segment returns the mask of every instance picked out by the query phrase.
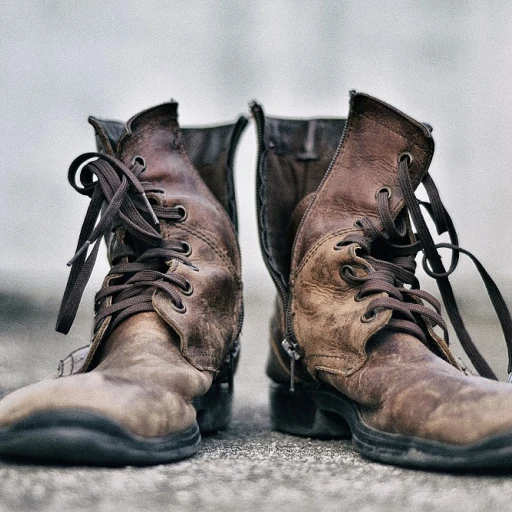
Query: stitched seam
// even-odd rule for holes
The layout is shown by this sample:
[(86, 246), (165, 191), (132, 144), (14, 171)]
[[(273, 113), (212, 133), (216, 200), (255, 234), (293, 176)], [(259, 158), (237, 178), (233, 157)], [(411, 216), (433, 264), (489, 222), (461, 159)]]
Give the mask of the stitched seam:
[(341, 230), (325, 235), (320, 239), (311, 247), (306, 255), (301, 262), (297, 269), (293, 271), (292, 276), (297, 278), (303, 268), (307, 263), (314, 255), (320, 246), (330, 239), (340, 236), (345, 233), (348, 233), (355, 230), (348, 228)]
[(184, 231), (186, 231), (198, 237), (214, 250), (217, 255), (226, 265), (231, 273), (235, 278), (238, 283), (239, 279), (235, 268), (224, 253), (218, 248), (216, 243), (207, 235), (189, 226), (181, 225), (176, 225), (175, 227)]
[[(181, 155), (182, 156), (189, 171), (193, 173), (197, 173), (197, 171), (192, 164), (189, 157), (185, 147), (183, 143), (182, 137), (178, 137), (178, 143)], [(219, 208), (220, 205), (207, 186), (207, 189), (213, 197), (214, 200), (213, 205), (217, 213), (222, 214), (222, 213), (227, 216), (227, 214), (224, 208)], [(176, 121), (175, 123), (174, 121), (175, 129), (181, 133), (181, 130)]]
[[(217, 213), (222, 217), (222, 215), (226, 216), (229, 221), (229, 227), (238, 247), (237, 235), (233, 223), (225, 210), (216, 199), (205, 184), (206, 189), (211, 193), (213, 199), (212, 203)], [(197, 173), (197, 171), (192, 164), (185, 147), (181, 135), (178, 140), (179, 149), (187, 167), (192, 173)], [(223, 261), (232, 269), (232, 273), (236, 275), (236, 272), (230, 261), (228, 260), (214, 247), (215, 243), (212, 239), (210, 244), (206, 239), (201, 237), (198, 232), (194, 232), (209, 245), (210, 245)], [(173, 123), (175, 129), (181, 134), (181, 129), (176, 120)], [(238, 264), (240, 262), (239, 252), (236, 256)], [(181, 226), (186, 230), (188, 229)]]
[[(328, 174), (325, 174), (320, 184), (316, 190), (313, 198), (305, 212), (301, 220), (292, 249), (292, 257), (291, 268), (296, 264), (298, 241), (299, 236), (303, 238), (302, 234), (305, 230), (305, 227), (309, 219), (311, 213), (315, 208), (318, 202), (318, 198), (321, 193), (326, 187), (333, 174), (335, 168), (341, 157), (346, 151), (347, 146), (346, 142), (349, 138), (351, 133), (354, 129), (354, 124), (347, 119), (347, 123), (345, 127), (345, 132), (343, 137), (342, 145), (338, 154), (335, 158), (333, 157), (332, 165)], [(302, 267), (302, 261), (301, 263), (298, 268)]]

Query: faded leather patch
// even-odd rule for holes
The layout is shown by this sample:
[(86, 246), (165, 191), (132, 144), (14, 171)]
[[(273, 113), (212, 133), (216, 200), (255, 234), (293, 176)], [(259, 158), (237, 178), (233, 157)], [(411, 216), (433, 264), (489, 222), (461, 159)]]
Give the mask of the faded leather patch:
[(195, 249), (190, 258), (197, 270), (176, 261), (170, 266), (169, 272), (175, 272), (185, 278), (192, 286), (193, 290), (191, 294), (181, 296), (186, 311), (181, 312), (176, 309), (167, 295), (158, 291), (153, 295), (153, 307), (163, 320), (173, 328), (180, 337), (181, 353), (190, 363), (200, 370), (217, 371), (225, 358), (227, 351), (238, 335), (239, 315), (242, 309), (242, 286), (234, 271), (230, 269), (209, 245), (191, 233), (180, 234), (180, 240), (188, 241)]
[(358, 287), (347, 283), (341, 276), (340, 271), (344, 265), (350, 265), (356, 275), (364, 276), (372, 269), (368, 262), (357, 256), (358, 244), (352, 244), (336, 249), (335, 244), (347, 235), (337, 232), (324, 237), (319, 243), (314, 245), (304, 259), (302, 264), (292, 276), (292, 317), (294, 334), (305, 355), (306, 366), (312, 375), (321, 370), (348, 376), (360, 369), (367, 359), (366, 346), (368, 339), (387, 324), (392, 314), (391, 310), (377, 311), (372, 321), (364, 322), (362, 318), (367, 309), (368, 303), (378, 297), (385, 297), (386, 293), (374, 294), (361, 300), (355, 299)]
[(389, 208), (394, 219), (402, 209), (404, 204), (403, 194), (398, 182), (397, 167), (400, 155), (406, 152), (412, 156), (413, 160), (409, 170), (412, 183), (416, 188), (427, 171), (433, 154), (434, 146), (433, 140), (425, 127), (395, 109), (365, 95), (357, 94), (351, 99), (351, 107), (344, 138), (340, 149), (314, 198), (297, 234), (293, 252), (292, 269), (297, 267), (315, 242), (327, 233), (331, 233), (337, 230), (352, 228), (354, 221), (366, 216), (379, 226), (380, 221), (375, 194), (383, 187), (390, 189)]

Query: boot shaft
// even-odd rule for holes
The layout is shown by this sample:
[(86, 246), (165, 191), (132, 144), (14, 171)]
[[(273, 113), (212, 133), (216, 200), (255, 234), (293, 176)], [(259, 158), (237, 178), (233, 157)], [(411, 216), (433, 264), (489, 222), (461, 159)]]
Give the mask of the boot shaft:
[[(241, 115), (235, 123), (208, 127), (180, 127), (182, 141), (191, 163), (217, 200), (227, 212), (232, 223), (238, 230), (238, 223), (234, 182), (234, 164), (235, 152), (241, 136), (247, 125), (248, 119)], [(119, 156), (119, 142), (127, 133), (127, 124), (119, 121), (101, 119), (90, 116), (89, 121), (94, 128), (98, 152)], [(163, 128), (169, 130), (173, 121), (178, 117), (176, 115), (171, 118), (168, 126)]]
[[(369, 339), (382, 329), (398, 329), (417, 337), (434, 353), (454, 366), (459, 367), (447, 346), (448, 333), (436, 300), (418, 290), (414, 257), (420, 249), (424, 252), (423, 265), (425, 272), (436, 279), (450, 319), (462, 345), (480, 375), (495, 378), (494, 374), (476, 348), (462, 321), (448, 277), (456, 268), (460, 253), (468, 254), (477, 265), (502, 326), (509, 353), (512, 345), (512, 322), (507, 308), (497, 287), (474, 256), (459, 247), (455, 229), (428, 172), (434, 149), (430, 127), (415, 120), (383, 102), (369, 96), (352, 92), (350, 102), (350, 112), (341, 136), (331, 138), (331, 143), (323, 155), (327, 161), (310, 173), (295, 170), (302, 155), (318, 157), (318, 152), (305, 150), (312, 147), (308, 129), (302, 131), (301, 151), (291, 151), (283, 159), (282, 147), (289, 148), (293, 130), (272, 130), (273, 120), (265, 117), (259, 104), (252, 107), (257, 122), (260, 147), (258, 174), (260, 240), (265, 260), (277, 287), (281, 301), (273, 318), (272, 337), (280, 332), (285, 340), (282, 349), (278, 340), (272, 340), (272, 353), (282, 364), (288, 355), (292, 360), (291, 369), (302, 366), (296, 362), (303, 352), (308, 353), (308, 373), (313, 376), (317, 367), (347, 374), (355, 372), (366, 362), (366, 345)], [(449, 233), (450, 244), (435, 245), (419, 206), (429, 213), (439, 234)], [(438, 252), (440, 246), (453, 249), (450, 268), (445, 268)], [(420, 184), (424, 184), (430, 203), (423, 203), (416, 198), (415, 191)], [(428, 312), (422, 304), (426, 300), (438, 312)], [(440, 326), (445, 334), (443, 339), (433, 329), (434, 324)], [(311, 121), (295, 121), (296, 125), (311, 126)], [(269, 368), (284, 367), (271, 361)], [(411, 218), (418, 233), (413, 233)], [(282, 120), (283, 126), (294, 121)]]
[(262, 106), (254, 102), (250, 107), (255, 120), (258, 139), (257, 190), (257, 213), (260, 241), (263, 257), (274, 281), (283, 298), (288, 293), (292, 245), (304, 211), (321, 181), (334, 155), (344, 130), (346, 121), (341, 118), (319, 119), (288, 119), (265, 116)]
[[(112, 267), (96, 297), (95, 306), (96, 315), (93, 338), (83, 372), (93, 368), (101, 359), (101, 349), (121, 323), (134, 314), (155, 310), (180, 340), (182, 356), (199, 369), (217, 372), (223, 364), (228, 353), (236, 349), (242, 318), (242, 293), (240, 259), (236, 230), (237, 217), (233, 181), (234, 151), (248, 120), (244, 116), (231, 125), (183, 130), (179, 127), (177, 103), (171, 102), (141, 112), (125, 123), (89, 118), (95, 130), (100, 154), (80, 156), (70, 167), (70, 180), (77, 190), (91, 197), (91, 205), (84, 223), (59, 318), (59, 326), (69, 327), (78, 301), (97, 254), (101, 232), (107, 240), (108, 254)], [(94, 239), (94, 248), (87, 259), (84, 252)], [(75, 176), (79, 172), (83, 188), (75, 187)], [(99, 222), (95, 221), (101, 205), (103, 213)], [(87, 163), (94, 155), (98, 159)]]

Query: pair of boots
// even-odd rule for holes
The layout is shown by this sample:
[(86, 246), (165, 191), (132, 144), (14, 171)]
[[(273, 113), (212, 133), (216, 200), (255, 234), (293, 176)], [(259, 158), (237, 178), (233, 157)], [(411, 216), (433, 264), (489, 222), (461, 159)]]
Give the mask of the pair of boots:
[[(498, 382), (466, 332), (448, 278), (463, 251), (458, 245), (456, 233), (428, 171), (434, 148), (431, 129), (368, 95), (352, 93), (348, 119), (289, 120), (266, 117), (258, 103), (251, 106), (258, 134), (257, 203), (262, 253), (278, 292), (270, 330), (270, 354), (267, 371), (271, 381), (271, 418), (276, 430), (313, 437), (351, 437), (358, 452), (382, 462), (426, 468), (469, 469), (512, 466), (512, 387)], [(95, 298), (95, 318), (91, 343), (62, 360), (57, 377), (19, 389), (0, 401), (0, 455), (46, 461), (109, 465), (167, 463), (195, 454), (202, 434), (226, 428), (230, 421), (234, 372), (237, 365), (243, 310), (233, 173), (234, 151), (248, 120), (242, 116), (235, 124), (201, 129), (179, 128), (176, 103), (171, 102), (137, 114), (127, 124), (90, 118), (96, 134), (98, 153), (88, 153), (74, 160), (68, 174), (73, 188), (92, 199), (82, 228), (57, 323), (57, 330), (68, 333), (104, 236), (111, 268)], [(420, 288), (415, 273), (415, 256), (423, 250), (423, 269), (437, 281), (450, 319), (479, 376), (470, 376), (451, 354), (439, 302)], [(499, 290), (472, 254), (502, 325), (510, 354), (512, 343), (512, 320)], [(439, 233), (448, 232), (451, 243), (434, 244), (421, 211), (429, 213)], [(451, 264), (446, 270), (437, 249), (451, 249)], [(430, 202), (418, 201), (414, 189), (423, 183)]]

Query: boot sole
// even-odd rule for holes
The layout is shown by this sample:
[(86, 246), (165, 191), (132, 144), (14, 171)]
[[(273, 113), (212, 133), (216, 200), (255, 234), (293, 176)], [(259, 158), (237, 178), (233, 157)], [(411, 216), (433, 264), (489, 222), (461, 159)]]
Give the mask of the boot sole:
[(145, 438), (134, 434), (106, 416), (85, 410), (64, 410), (37, 412), (12, 425), (0, 429), (0, 457), (24, 461), (76, 465), (86, 465), (116, 467), (131, 465), (140, 466), (162, 464), (176, 461), (192, 456), (198, 451), (201, 441), (201, 433), (208, 434), (227, 427), (231, 417), (232, 393), (225, 386), (215, 386), (203, 396), (193, 401), (197, 411), (197, 422), (188, 429), (171, 435), (154, 438)]
[(356, 450), (366, 457), (381, 462), (394, 465), (427, 469), (464, 471), (471, 470), (490, 470), (506, 468), (512, 468), (512, 432), (492, 436), (483, 441), (467, 445), (456, 445), (409, 436), (384, 432), (370, 427), (364, 423), (357, 404), (332, 388), (305, 386), (298, 387), (292, 392), (286, 384), (272, 383), (270, 393), (271, 421), (274, 429), (285, 433), (308, 437), (329, 439), (338, 438), (351, 438)]

